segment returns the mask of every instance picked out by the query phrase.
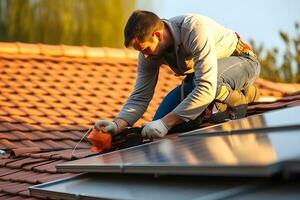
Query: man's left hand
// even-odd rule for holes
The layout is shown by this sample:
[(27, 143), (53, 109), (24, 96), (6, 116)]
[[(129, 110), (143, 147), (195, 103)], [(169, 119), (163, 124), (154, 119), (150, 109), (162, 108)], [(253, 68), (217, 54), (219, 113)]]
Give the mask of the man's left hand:
[(160, 119), (158, 120), (157, 120), (150, 122), (144, 126), (141, 133), (143, 137), (151, 139), (152, 138), (161, 138), (165, 136), (168, 132), (169, 128), (167, 126), (163, 121), (164, 120)]

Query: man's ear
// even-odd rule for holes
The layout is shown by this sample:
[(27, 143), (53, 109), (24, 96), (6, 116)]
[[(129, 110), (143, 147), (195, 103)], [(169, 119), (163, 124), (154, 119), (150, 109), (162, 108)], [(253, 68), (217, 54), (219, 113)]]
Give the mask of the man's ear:
[(153, 36), (156, 36), (160, 42), (162, 39), (162, 31), (155, 31), (153, 34)]

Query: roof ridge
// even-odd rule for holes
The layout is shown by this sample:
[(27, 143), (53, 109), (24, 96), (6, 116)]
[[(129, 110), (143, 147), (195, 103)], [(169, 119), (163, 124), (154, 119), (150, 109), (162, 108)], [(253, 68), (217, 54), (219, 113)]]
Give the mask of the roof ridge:
[(133, 50), (123, 48), (97, 47), (81, 46), (59, 45), (52, 45), (39, 43), (35, 44), (31, 43), (13, 42), (0, 42), (0, 53), (19, 54), (42, 55), (59, 57), (60, 56), (72, 57), (89, 58), (122, 58), (137, 59), (137, 52)]
[[(260, 85), (263, 88), (271, 89), (271, 90), (279, 92), (285, 94), (289, 93), (294, 92), (294, 89), (296, 89), (300, 87), (300, 84), (298, 83), (293, 83), (275, 82), (266, 79), (260, 78), (258, 78), (255, 82), (255, 83)], [(287, 85), (292, 86), (294, 87), (292, 89), (291, 87), (289, 91), (287, 87), (286, 87)]]

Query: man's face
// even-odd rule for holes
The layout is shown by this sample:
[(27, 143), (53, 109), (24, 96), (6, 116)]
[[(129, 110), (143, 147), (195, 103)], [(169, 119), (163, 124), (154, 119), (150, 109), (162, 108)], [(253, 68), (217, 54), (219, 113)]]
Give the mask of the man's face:
[(141, 52), (145, 59), (146, 59), (149, 57), (160, 57), (165, 49), (163, 44), (163, 40), (158, 37), (157, 35), (153, 35), (151, 38), (143, 42), (136, 40), (133, 44), (133, 48), (138, 51)]

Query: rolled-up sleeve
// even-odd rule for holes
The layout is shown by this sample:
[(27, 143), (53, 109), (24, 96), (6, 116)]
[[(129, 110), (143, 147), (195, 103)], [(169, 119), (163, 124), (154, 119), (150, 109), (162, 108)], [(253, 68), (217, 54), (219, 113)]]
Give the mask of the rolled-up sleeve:
[(184, 47), (190, 51), (192, 55), (194, 63), (195, 83), (195, 87), (191, 93), (172, 111), (174, 114), (181, 118), (185, 121), (193, 120), (203, 112), (210, 103), (214, 100), (216, 91), (217, 83), (217, 58), (213, 35), (209, 28), (205, 24), (198, 22), (194, 22), (192, 26), (187, 26), (188, 31), (187, 29), (186, 33), (183, 37), (183, 43)]
[(139, 54), (137, 70), (137, 76), (135, 86), (133, 91), (127, 100), (125, 104), (118, 115), (118, 117), (124, 120), (130, 124), (128, 125), (133, 125), (144, 113), (148, 107), (149, 103), (153, 97), (154, 91), (157, 83), (159, 72), (160, 60), (143, 59), (143, 55)]

